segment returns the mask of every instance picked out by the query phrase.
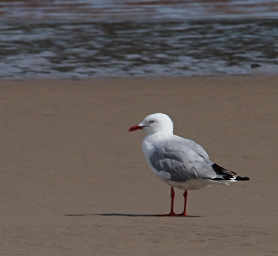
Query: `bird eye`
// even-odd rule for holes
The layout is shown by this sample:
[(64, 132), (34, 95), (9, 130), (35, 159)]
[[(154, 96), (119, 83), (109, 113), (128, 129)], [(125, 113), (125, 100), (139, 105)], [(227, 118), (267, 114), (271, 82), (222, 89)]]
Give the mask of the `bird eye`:
[(155, 122), (154, 120), (149, 120), (149, 124), (151, 124)]

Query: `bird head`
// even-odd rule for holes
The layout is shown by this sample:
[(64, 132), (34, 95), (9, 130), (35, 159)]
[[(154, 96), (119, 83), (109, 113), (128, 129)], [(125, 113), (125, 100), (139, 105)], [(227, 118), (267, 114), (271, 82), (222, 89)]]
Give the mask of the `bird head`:
[(136, 125), (129, 128), (129, 131), (142, 130), (148, 135), (160, 132), (166, 133), (173, 134), (173, 123), (171, 119), (168, 115), (160, 113), (154, 113), (156, 114), (151, 114), (145, 117), (143, 121)]

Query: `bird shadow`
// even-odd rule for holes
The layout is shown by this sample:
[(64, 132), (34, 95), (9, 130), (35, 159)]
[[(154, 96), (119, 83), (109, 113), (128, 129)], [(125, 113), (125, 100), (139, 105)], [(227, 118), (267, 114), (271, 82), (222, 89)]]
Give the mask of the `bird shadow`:
[(200, 217), (202, 216), (194, 215), (186, 215), (188, 216), (178, 215), (170, 216), (167, 214), (150, 214), (126, 213), (121, 213), (113, 212), (111, 213), (86, 213), (66, 214), (63, 216), (72, 217), (80, 217), (97, 216), (116, 217), (169, 217), (174, 218), (172, 217), (182, 218), (180, 217), (191, 218)]

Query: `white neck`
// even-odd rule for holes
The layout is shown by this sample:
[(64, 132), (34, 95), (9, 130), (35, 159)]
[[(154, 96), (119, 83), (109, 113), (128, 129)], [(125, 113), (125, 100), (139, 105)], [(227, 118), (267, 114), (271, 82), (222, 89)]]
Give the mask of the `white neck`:
[(149, 138), (150, 139), (156, 139), (169, 137), (174, 135), (173, 132), (174, 131), (169, 130), (171, 131), (167, 130), (161, 130), (163, 131), (150, 132), (146, 134), (145, 139)]

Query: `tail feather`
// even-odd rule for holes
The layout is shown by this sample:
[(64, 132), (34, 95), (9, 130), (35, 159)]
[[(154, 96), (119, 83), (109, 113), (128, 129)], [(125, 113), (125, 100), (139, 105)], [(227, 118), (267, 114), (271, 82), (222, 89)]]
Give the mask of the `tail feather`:
[(250, 178), (246, 176), (238, 176), (237, 175), (236, 180), (241, 181), (245, 181), (250, 180)]
[(212, 179), (212, 180), (219, 181), (224, 180), (229, 181), (246, 181), (251, 179), (249, 177), (239, 176), (238, 176), (236, 172), (228, 170), (220, 166), (215, 163), (212, 166), (212, 167), (218, 176), (218, 177)]

